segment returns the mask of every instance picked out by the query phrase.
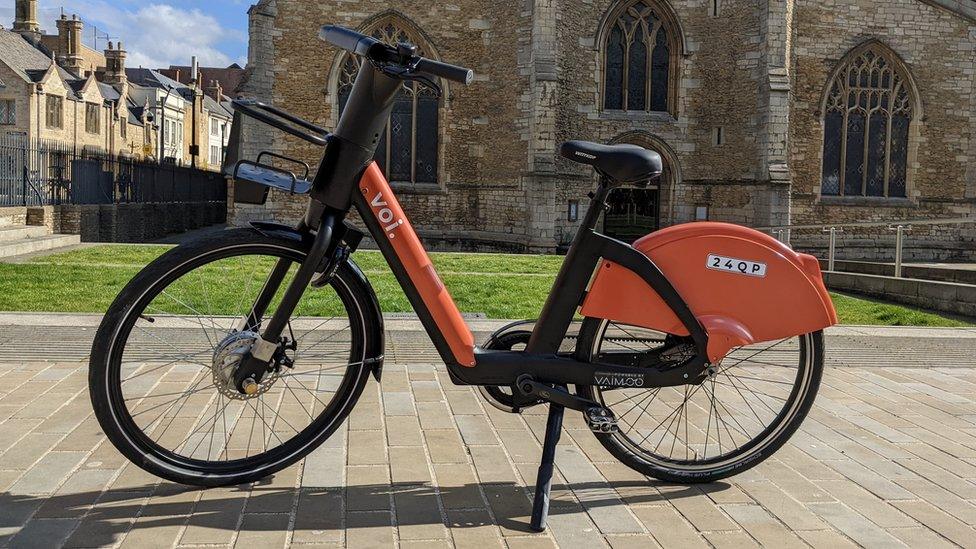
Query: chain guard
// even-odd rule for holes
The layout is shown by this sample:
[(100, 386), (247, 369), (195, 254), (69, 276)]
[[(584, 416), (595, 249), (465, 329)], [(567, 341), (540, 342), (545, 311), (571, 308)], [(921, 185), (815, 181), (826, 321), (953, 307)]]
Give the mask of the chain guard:
[[(529, 396), (523, 396), (509, 386), (480, 386), (479, 391), (488, 403), (501, 410), (510, 413), (520, 413), (523, 409), (542, 404), (543, 400)], [(512, 330), (513, 327), (509, 326), (493, 334), (484, 348), (490, 350), (500, 350), (511, 351), (520, 346), (524, 347), (528, 343), (532, 331), (520, 330)]]

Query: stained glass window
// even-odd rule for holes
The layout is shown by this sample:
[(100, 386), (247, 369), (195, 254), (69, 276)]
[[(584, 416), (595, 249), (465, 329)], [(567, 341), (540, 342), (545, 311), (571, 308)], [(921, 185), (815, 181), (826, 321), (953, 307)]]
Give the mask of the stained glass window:
[(632, 3), (622, 10), (607, 34), (605, 47), (604, 109), (632, 111), (668, 111), (671, 82), (671, 49), (670, 40), (676, 36), (676, 30), (669, 29), (654, 7), (648, 1), (641, 0)]
[(824, 117), (823, 169), (820, 194), (829, 196), (906, 197), (909, 130), (914, 114), (913, 101), (905, 74), (893, 64), (892, 55), (881, 46), (873, 44), (847, 62), (830, 83)]
[[(375, 160), (391, 182), (437, 183), (438, 136), (440, 101), (430, 89), (415, 83), (406, 83), (396, 97), (389, 123), (378, 144)], [(344, 62), (340, 71), (337, 88), (338, 107), (340, 114), (344, 109), (360, 66), (359, 58), (349, 55)], [(419, 45), (417, 41), (399, 27), (389, 23), (378, 27), (371, 35), (391, 45), (404, 41)], [(422, 46), (417, 53), (424, 55)]]

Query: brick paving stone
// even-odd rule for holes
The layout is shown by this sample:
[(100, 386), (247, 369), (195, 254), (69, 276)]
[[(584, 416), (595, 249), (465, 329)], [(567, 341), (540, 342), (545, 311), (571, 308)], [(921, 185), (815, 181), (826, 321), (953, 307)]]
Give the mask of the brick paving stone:
[[(1, 455), (3, 463), (2, 468), (10, 470), (26, 470), (49, 452), (61, 437), (55, 434), (38, 434), (23, 438)], [(20, 421), (12, 418), (8, 422), (17, 422)]]
[(227, 544), (231, 542), (238, 527), (246, 502), (246, 493), (232, 488), (223, 488), (203, 492), (190, 517), (185, 531), (179, 542), (184, 545), (195, 544)]
[(359, 512), (355, 513), (348, 513), (346, 517), (346, 546), (351, 549), (386, 549), (394, 546), (394, 537), (393, 518), (391, 512)]
[(501, 429), (497, 431), (498, 435), (511, 458), (516, 463), (533, 463), (537, 464), (541, 458), (541, 447), (534, 437), (528, 435), (523, 426), (519, 429)]
[(295, 487), (298, 480), (299, 466), (294, 465), (276, 473), (273, 477), (260, 481), (253, 486), (248, 497), (246, 513), (288, 513), (292, 509), (295, 495)]
[(375, 430), (377, 431), (358, 431), (350, 433), (348, 437), (348, 454), (347, 459), (349, 465), (367, 465), (374, 464), (376, 465), (388, 463), (388, 457), (386, 452), (385, 435), (383, 431)]
[(903, 544), (879, 527), (842, 503), (819, 503), (810, 505), (811, 509), (836, 529), (862, 546), (883, 548), (903, 546)]
[(509, 549), (551, 549), (556, 547), (555, 543), (551, 538), (539, 535), (541, 536), (529, 537), (515, 537), (507, 538), (505, 541)]
[[(517, 478), (513, 466), (506, 458), (504, 451), (499, 447), (478, 446), (469, 448), (470, 454), (481, 482), (498, 483), (517, 483)], [(533, 482), (536, 475), (532, 475)]]
[(433, 380), (415, 380), (411, 379), (410, 385), (413, 396), (416, 402), (431, 402), (442, 401), (445, 397), (438, 382)]
[(303, 473), (301, 477), (301, 486), (307, 488), (327, 488), (340, 489), (344, 487), (344, 475), (346, 460), (346, 443), (348, 434), (345, 429), (341, 428), (321, 446), (312, 452), (304, 461)]
[(743, 531), (728, 531), (726, 532), (707, 532), (703, 534), (707, 541), (717, 549), (743, 549), (747, 548), (760, 547), (756, 541), (747, 533)]
[(441, 499), (445, 508), (450, 509), (478, 509), (486, 507), (478, 485), (478, 480), (471, 465), (465, 464), (433, 464), (437, 486), (439, 486)]
[(234, 546), (243, 549), (284, 547), (287, 537), (290, 517), (286, 514), (245, 514)]
[(350, 414), (348, 424), (350, 430), (379, 430), (383, 428), (383, 410), (382, 406), (378, 400), (372, 402), (366, 401), (367, 402), (360, 401)]
[(951, 548), (956, 546), (931, 530), (924, 528), (894, 528), (887, 531), (909, 547), (923, 547), (927, 549), (932, 549)]
[(781, 521), (793, 530), (815, 530), (827, 528), (826, 524), (800, 503), (795, 500), (769, 481), (758, 481), (741, 483), (741, 488), (758, 503), (768, 510)]
[(417, 404), (417, 414), (420, 419), (421, 427), (424, 431), (434, 429), (450, 429), (455, 427), (451, 412), (446, 402), (422, 402)]
[(67, 478), (70, 473), (87, 457), (82, 452), (53, 452), (45, 455), (34, 465), (10, 488), (12, 492), (24, 494), (48, 494), (54, 492)]
[(101, 495), (103, 488), (107, 485), (114, 473), (113, 471), (93, 469), (94, 470), (80, 470), (71, 475), (67, 480), (50, 498), (46, 499), (33, 518), (82, 518)]
[(696, 493), (690, 497), (680, 497), (670, 500), (671, 504), (699, 531), (711, 531), (736, 530), (740, 528), (726, 516), (719, 507), (714, 504), (707, 498), (698, 497)]
[(426, 486), (404, 488), (394, 488), (395, 517), (398, 529), (399, 539), (404, 540), (415, 540), (448, 539), (447, 529), (443, 522), (436, 494), (433, 488)]
[(309, 542), (340, 542), (342, 538), (342, 532), (344, 515), (343, 504), (343, 493), (335, 490), (303, 489), (299, 495), (298, 505), (295, 513), (293, 529), (293, 542), (297, 544)]
[(650, 534), (640, 534), (638, 535), (610, 535), (606, 536), (606, 540), (612, 549), (644, 549), (661, 547)]
[(637, 517), (656, 540), (663, 547), (680, 547), (684, 548), (697, 547), (707, 547), (706, 543), (695, 529), (685, 522), (679, 513), (671, 505), (653, 505), (633, 508)]
[(847, 480), (839, 481), (820, 481), (818, 484), (840, 501), (875, 524), (884, 528), (911, 526), (913, 521), (895, 508), (856, 484)]
[(383, 397), (383, 404), (384, 414), (388, 416), (414, 416), (417, 414), (411, 394), (408, 392), (384, 392)]
[(963, 500), (954, 494), (924, 479), (907, 479), (899, 481), (900, 485), (909, 490), (918, 497), (969, 524), (976, 524), (976, 505)]
[(499, 528), (495, 526), (490, 515), (487, 510), (471, 511), (455, 511), (447, 510), (451, 538), (457, 548), (500, 549), (505, 547)]
[(61, 546), (80, 521), (76, 519), (43, 519), (32, 521), (15, 536), (11, 540), (7, 546), (11, 549), (53, 547)]
[(833, 549), (858, 545), (932, 547), (975, 544), (976, 508), (976, 372), (962, 368), (857, 367), (854, 358), (825, 371), (823, 390), (806, 423), (774, 458), (745, 473), (708, 485), (680, 486), (649, 479), (617, 462), (588, 430), (577, 412), (566, 415), (566, 431), (558, 448), (549, 533), (533, 535), (527, 526), (547, 409), (543, 405), (510, 415), (485, 404), (474, 389), (453, 385), (440, 366), (427, 361), (435, 356), (421, 331), (393, 332), (384, 384), (369, 383), (348, 421), (322, 446), (303, 461), (269, 479), (248, 486), (215, 490), (188, 490), (160, 480), (127, 462), (105, 439), (91, 413), (85, 388), (87, 369), (85, 362), (6, 364), (8, 385), (0, 393), (0, 545), (81, 546), (119, 544), (123, 547), (226, 546), (363, 547), (593, 547), (713, 546), (718, 547), (791, 546), (805, 544)]
[(346, 508), (350, 511), (365, 511), (390, 510), (390, 483), (389, 468), (385, 466), (375, 465), (373, 466), (348, 467), (346, 471)]
[(796, 532), (805, 542), (815, 549), (854, 549), (860, 547), (838, 532), (831, 530), (806, 530)]
[(798, 546), (801, 542), (795, 533), (791, 531), (769, 514), (761, 507), (757, 505), (730, 505), (723, 507), (729, 516), (762, 545), (772, 547), (787, 547)]
[(392, 483), (408, 485), (431, 483), (431, 477), (427, 460), (423, 447), (393, 447), (389, 449)]
[(900, 510), (934, 531), (938, 532), (951, 541), (961, 546), (976, 546), (976, 530), (972, 525), (966, 524), (954, 518), (926, 502), (918, 501), (905, 501), (892, 503)]
[(105, 492), (91, 511), (84, 518), (65, 543), (64, 547), (100, 547), (112, 545), (124, 537), (130, 529), (135, 518), (141, 511), (147, 500), (146, 495), (141, 493), (119, 493)]
[(498, 439), (495, 435), (488, 421), (484, 416), (467, 415), (456, 417), (456, 421), (463, 440), (467, 445), (498, 445)]
[(415, 416), (390, 416), (386, 418), (386, 429), (387, 441), (390, 446), (421, 446), (423, 443), (423, 438), (418, 418)]
[(425, 441), (433, 463), (462, 463), (467, 461), (467, 454), (457, 431), (452, 429), (445, 429), (441, 430), (424, 430)]
[(550, 532), (557, 544), (563, 547), (578, 547), (597, 548), (609, 546), (599, 529), (585, 512), (568, 513), (560, 512), (550, 515), (548, 522)]

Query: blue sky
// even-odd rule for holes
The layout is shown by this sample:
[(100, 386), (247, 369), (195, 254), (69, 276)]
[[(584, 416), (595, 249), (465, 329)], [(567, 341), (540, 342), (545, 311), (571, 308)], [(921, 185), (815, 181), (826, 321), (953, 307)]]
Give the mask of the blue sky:
[[(104, 50), (106, 34), (116, 41), (121, 40), (128, 53), (128, 67), (165, 68), (172, 64), (189, 65), (191, 56), (196, 55), (204, 66), (226, 66), (235, 62), (245, 66), (247, 50), (247, 10), (252, 2), (248, 0), (162, 0), (158, 2), (131, 0), (39, 0), (39, 17), (42, 28), (49, 33), (56, 33), (55, 22), (63, 9), (69, 15), (76, 12), (85, 22), (85, 44), (94, 46), (93, 29), (97, 28), (100, 36), (97, 47)], [(15, 0), (0, 0), (0, 24), (9, 29), (12, 25)]]

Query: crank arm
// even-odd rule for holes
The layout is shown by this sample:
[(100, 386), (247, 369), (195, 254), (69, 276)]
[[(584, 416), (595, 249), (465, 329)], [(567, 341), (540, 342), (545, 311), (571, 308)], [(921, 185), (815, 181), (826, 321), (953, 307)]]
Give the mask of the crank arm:
[(573, 395), (566, 390), (558, 386), (554, 387), (550, 385), (538, 382), (527, 375), (523, 375), (516, 381), (516, 387), (523, 396), (539, 398), (548, 402), (558, 404), (565, 407), (579, 411), (584, 412), (592, 408), (602, 408), (604, 407), (594, 401)]

